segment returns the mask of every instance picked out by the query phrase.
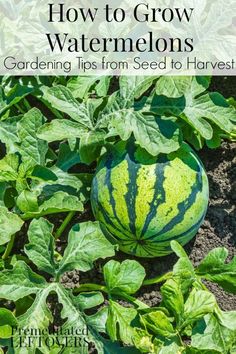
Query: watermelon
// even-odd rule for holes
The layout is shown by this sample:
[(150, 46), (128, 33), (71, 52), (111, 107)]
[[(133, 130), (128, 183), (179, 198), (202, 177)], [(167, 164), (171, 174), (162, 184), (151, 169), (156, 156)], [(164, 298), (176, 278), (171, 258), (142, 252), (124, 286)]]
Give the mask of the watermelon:
[(160, 154), (157, 158), (150, 155), (132, 141), (116, 143), (111, 149), (102, 156), (92, 183), (91, 198), (92, 207), (95, 218), (100, 221), (106, 235), (112, 240), (119, 244), (119, 249), (126, 253), (140, 257), (158, 257), (167, 255), (171, 253), (170, 243), (173, 239), (184, 245), (194, 237), (203, 221), (207, 210), (209, 194), (208, 179), (203, 166), (199, 158), (187, 144), (183, 144), (179, 150), (168, 155)]

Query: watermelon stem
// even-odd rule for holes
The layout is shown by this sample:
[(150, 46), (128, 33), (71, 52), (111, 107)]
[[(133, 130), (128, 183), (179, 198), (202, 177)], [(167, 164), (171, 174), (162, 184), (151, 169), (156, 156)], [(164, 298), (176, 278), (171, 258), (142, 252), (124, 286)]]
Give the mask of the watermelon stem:
[(158, 283), (162, 283), (169, 279), (174, 275), (172, 274), (174, 273), (170, 272), (168, 273), (167, 273), (163, 275), (153, 278), (145, 280), (144, 279), (143, 286), (144, 286), (156, 284)]
[(69, 213), (68, 214), (67, 216), (61, 225), (58, 229), (55, 234), (55, 240), (58, 240), (62, 234), (65, 230), (67, 226), (70, 222), (74, 216), (76, 212), (74, 211), (73, 211)]
[(135, 298), (134, 297), (122, 292), (116, 293), (114, 293), (114, 295), (120, 298), (122, 298), (135, 305), (139, 308), (137, 309), (143, 309), (148, 308), (150, 307), (143, 302)]
[(83, 284), (77, 288), (74, 289), (74, 293), (78, 294), (79, 293), (89, 291), (102, 291), (106, 293), (108, 293), (108, 292), (105, 286), (97, 284), (87, 283), (88, 284)]
[(11, 238), (8, 244), (2, 257), (2, 260), (5, 261), (9, 256), (11, 252), (14, 245), (14, 241), (15, 241), (16, 234), (13, 234), (11, 237)]

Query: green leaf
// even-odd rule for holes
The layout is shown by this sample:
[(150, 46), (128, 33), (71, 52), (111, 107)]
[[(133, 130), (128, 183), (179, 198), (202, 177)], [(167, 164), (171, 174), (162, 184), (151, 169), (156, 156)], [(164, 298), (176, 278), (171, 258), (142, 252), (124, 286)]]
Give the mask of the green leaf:
[(18, 174), (19, 160), (18, 156), (14, 154), (8, 154), (1, 160), (0, 161), (0, 182), (10, 181), (14, 181), (18, 178)]
[(174, 280), (175, 279), (170, 279), (166, 281), (166, 283), (161, 287), (162, 301), (162, 305), (166, 307), (170, 313), (174, 315), (178, 323), (180, 322), (183, 315), (184, 309), (184, 300), (181, 289), (180, 283)]
[[(86, 318), (82, 313), (78, 311), (73, 302), (73, 298), (61, 285), (57, 284), (55, 286), (55, 290), (58, 296), (58, 300), (63, 306), (61, 313), (61, 319), (67, 319), (63, 326), (61, 327), (63, 332), (66, 333), (65, 331), (69, 331), (73, 328), (78, 328), (85, 333), (89, 333), (81, 338), (82, 343), (84, 346), (84, 353), (88, 354), (87, 345), (88, 341), (94, 343), (98, 353), (105, 353), (104, 348), (104, 344), (105, 340), (99, 334), (96, 329), (103, 326), (102, 322), (104, 321), (104, 316), (98, 316), (96, 321), (91, 319), (91, 323), (87, 322)], [(100, 318), (101, 323), (98, 327), (98, 318)], [(92, 325), (95, 324), (95, 327)]]
[(83, 199), (84, 187), (83, 182), (80, 178), (81, 175), (75, 175), (65, 172), (56, 166), (55, 165), (49, 170), (57, 177), (57, 181), (37, 181), (33, 184), (32, 189), (37, 192), (38, 196), (40, 193), (40, 199), (43, 201), (52, 197), (54, 193), (63, 191), (69, 194), (78, 196), (82, 201)]
[(216, 307), (216, 300), (213, 294), (212, 295), (209, 291), (199, 290), (193, 289), (184, 305), (184, 313), (185, 323), (190, 323), (199, 319), (205, 316), (206, 314), (213, 313)]
[(8, 109), (19, 102), (21, 100), (33, 91), (33, 88), (21, 85), (22, 84), (18, 83), (11, 88), (9, 92), (5, 95), (2, 88), (0, 86), (0, 114), (1, 114)]
[(115, 111), (110, 117), (109, 127), (110, 131), (109, 136), (119, 135), (122, 140), (128, 140), (133, 133), (137, 142), (140, 146), (148, 151), (151, 155), (155, 156), (161, 153), (167, 153), (167, 154), (176, 150), (180, 147), (181, 140), (179, 128), (174, 122), (150, 115), (143, 115), (142, 113), (129, 110)]
[[(192, 347), (188, 347), (185, 349), (186, 353), (187, 354), (219, 354), (219, 352), (214, 350), (202, 350), (194, 348), (191, 346)], [(185, 354), (185, 352), (183, 353)]]
[[(49, 325), (53, 320), (52, 314), (48, 308), (46, 301), (49, 294), (52, 289), (53, 285), (51, 285), (44, 289), (38, 290), (35, 300), (30, 308), (22, 315), (18, 319), (18, 328), (21, 329), (25, 328), (32, 329), (40, 333), (41, 331), (47, 333)], [(27, 354), (35, 354), (38, 349), (38, 336), (32, 336), (26, 335), (25, 337), (16, 335), (13, 340), (13, 344), (15, 348), (16, 354), (25, 354), (25, 346), (27, 349)], [(49, 350), (45, 343), (45, 341), (47, 334), (43, 336), (42, 345), (40, 349), (45, 353), (49, 353)], [(31, 339), (31, 344), (29, 347), (29, 336)], [(19, 343), (21, 339), (21, 348)]]
[(99, 82), (98, 83), (95, 87), (96, 94), (100, 97), (108, 96), (107, 95), (109, 90), (110, 84), (112, 77), (108, 76), (103, 76), (99, 78)]
[(104, 345), (103, 350), (104, 348), (104, 354), (118, 354), (116, 353), (123, 354), (140, 354), (140, 351), (133, 347), (126, 346), (122, 348), (118, 342), (115, 342), (109, 341), (102, 339)]
[(4, 308), (0, 308), (0, 338), (10, 338), (12, 335), (12, 327), (17, 327), (18, 323), (16, 318), (15, 317), (12, 312)]
[(95, 314), (88, 316), (86, 316), (86, 321), (88, 325), (93, 327), (96, 331), (102, 333), (106, 333), (106, 324), (108, 316), (108, 309), (105, 307), (96, 312)]
[(63, 86), (60, 85), (49, 88), (44, 87), (43, 92), (44, 90), (44, 99), (48, 101), (53, 107), (69, 115), (73, 119), (79, 123), (82, 127), (86, 128), (92, 128), (90, 117), (89, 117), (86, 105), (83, 103), (80, 104), (73, 96), (70, 90)]
[(67, 86), (71, 91), (72, 93), (75, 98), (83, 99), (88, 97), (89, 93), (97, 81), (99, 83), (95, 86), (95, 90), (99, 97), (103, 97), (106, 96), (108, 91), (111, 78), (108, 76), (102, 76), (104, 77), (96, 76), (79, 76), (71, 78), (68, 82)]
[(124, 292), (128, 294), (132, 294), (139, 290), (142, 284), (145, 277), (145, 269), (136, 261), (126, 260), (121, 263), (116, 261), (112, 260), (105, 264), (103, 269), (105, 282), (110, 293), (120, 292), (120, 291)]
[(63, 258), (60, 263), (58, 273), (60, 275), (67, 271), (78, 269), (82, 271), (86, 271), (90, 270), (93, 266), (93, 262), (99, 258), (103, 258), (110, 257), (114, 255), (114, 247), (110, 243), (105, 237), (102, 232), (100, 226), (98, 222), (85, 222), (80, 224), (75, 225), (71, 230), (69, 234), (68, 240), (68, 244), (66, 248), (64, 253)]
[[(185, 354), (185, 349), (181, 343), (180, 344), (177, 338), (175, 340), (168, 343), (165, 343), (164, 345), (158, 353), (159, 354), (179, 354), (183, 353)], [(201, 354), (203, 354), (202, 352)]]
[(83, 204), (79, 201), (77, 197), (68, 194), (63, 192), (57, 192), (47, 201), (46, 201), (40, 206), (39, 211), (40, 213), (44, 213), (49, 214), (58, 212), (77, 211), (83, 211)]
[(35, 273), (22, 261), (18, 261), (12, 270), (5, 270), (0, 273), (0, 297), (9, 300), (16, 301), (31, 294), (36, 294), (40, 290), (45, 288), (46, 282), (44, 278), (40, 276)]
[(8, 188), (7, 187), (7, 183), (3, 182), (0, 182), (0, 206), (5, 206), (5, 204), (8, 208), (8, 205), (6, 205), (6, 199), (5, 201), (6, 192)]
[(102, 131), (97, 130), (89, 132), (88, 133), (82, 136), (80, 140), (79, 151), (81, 162), (88, 164), (90, 164), (94, 161), (100, 156), (101, 150), (105, 143), (105, 141), (106, 133)]
[(20, 217), (13, 213), (8, 211), (8, 209), (4, 207), (0, 207), (0, 245), (2, 245), (10, 241), (12, 235), (13, 235), (19, 231), (23, 225), (24, 222), (22, 221)]
[(58, 179), (57, 175), (50, 170), (50, 169), (43, 166), (37, 165), (36, 165), (33, 170), (31, 174), (30, 173), (30, 178), (36, 178), (45, 181), (57, 181)]
[(122, 98), (123, 99), (129, 102), (131, 100), (137, 99), (141, 97), (152, 85), (154, 82), (158, 77), (159, 76), (125, 76), (121, 75), (119, 80), (120, 86), (120, 94)]
[(219, 353), (229, 353), (231, 348), (235, 345), (236, 332), (235, 330), (231, 330), (220, 324), (214, 314), (209, 315), (205, 316), (204, 320), (200, 321), (193, 331), (192, 341), (191, 343), (193, 347), (198, 349), (202, 351), (207, 350), (215, 351)]
[[(215, 149), (221, 146), (222, 133), (223, 135), (224, 133), (220, 128), (215, 125), (213, 125), (213, 135), (211, 139), (206, 141), (207, 147), (209, 147), (211, 149)], [(230, 134), (229, 137), (230, 139)]]
[(134, 323), (136, 322), (136, 318), (138, 314), (136, 310), (132, 308), (126, 308), (111, 300), (109, 302), (109, 314), (107, 322), (107, 331), (112, 341), (118, 340), (123, 342), (125, 345), (133, 344), (133, 339), (135, 332)]
[(64, 119), (55, 119), (48, 123), (45, 124), (39, 129), (37, 134), (38, 138), (42, 139), (48, 142), (61, 141), (67, 139), (71, 139), (83, 136), (89, 130), (86, 128), (81, 126), (76, 122)]
[(55, 245), (54, 243), (54, 239), (52, 235), (53, 229), (53, 225), (46, 220), (42, 218), (36, 220), (36, 219), (32, 221), (29, 227), (28, 234), (29, 244), (26, 245), (24, 250), (29, 259), (37, 266), (40, 271), (46, 272), (54, 276), (55, 272), (56, 265), (54, 259), (54, 249)]
[(96, 82), (98, 78), (99, 77), (93, 76), (78, 76), (70, 79), (67, 85), (68, 89), (72, 92), (74, 98), (78, 98), (82, 100), (83, 98), (87, 97), (89, 92), (91, 88)]
[(221, 308), (218, 308), (215, 312), (216, 315), (221, 325), (231, 330), (236, 331), (236, 311), (230, 311), (226, 312), (219, 309)]
[(149, 313), (142, 316), (142, 320), (144, 321), (145, 326), (155, 334), (158, 335), (168, 338), (175, 336), (176, 334), (172, 324), (169, 318), (161, 311), (154, 311)]
[(78, 211), (83, 211), (83, 205), (81, 201), (75, 196), (69, 194), (65, 192), (56, 192), (50, 199), (45, 201), (39, 206), (38, 210), (33, 212), (31, 211), (26, 213), (21, 216), (25, 219), (28, 219), (41, 216), (58, 213), (61, 212)]
[(36, 212), (37, 214), (38, 208), (38, 204), (37, 195), (31, 191), (25, 190), (21, 192), (16, 201), (16, 204), (20, 211), (24, 213)]
[(16, 149), (16, 143), (20, 141), (17, 135), (17, 123), (21, 117), (21, 116), (17, 117), (11, 117), (3, 121), (0, 121), (0, 141), (6, 145), (7, 153), (14, 153)]
[(205, 131), (207, 124), (202, 125), (204, 118), (220, 127), (224, 132), (231, 133), (235, 126), (231, 122), (235, 117), (235, 110), (231, 107), (220, 106), (222, 97), (218, 94), (206, 94), (194, 99), (192, 97), (187, 100), (185, 109), (184, 113), (188, 120), (199, 132), (202, 136), (208, 140), (212, 138), (213, 133), (209, 134)]
[(188, 258), (183, 257), (178, 260), (178, 262), (174, 265), (173, 272), (174, 279), (177, 279), (181, 287), (182, 293), (185, 294), (189, 292), (189, 290), (196, 279), (195, 271), (193, 266), (191, 262)]
[(188, 258), (187, 254), (182, 246), (176, 241), (171, 241), (171, 248), (176, 255), (180, 258), (185, 258), (189, 259)]
[(155, 350), (157, 350), (154, 345), (152, 340), (152, 336), (145, 330), (138, 328), (136, 328), (135, 331), (134, 335), (132, 338), (135, 346), (139, 351), (139, 353), (155, 353)]
[(33, 108), (25, 114), (23, 118), (19, 121), (17, 125), (18, 131), (18, 135), (21, 142), (20, 145), (20, 151), (23, 161), (26, 161), (28, 164), (33, 166), (38, 165), (45, 165), (45, 158), (48, 148), (46, 141), (40, 140), (37, 136), (37, 132), (44, 122), (44, 119), (41, 112), (37, 108)]
[(227, 259), (228, 255), (228, 250), (224, 248), (216, 248), (210, 252), (200, 264), (196, 270), (196, 274), (201, 277), (216, 283), (223, 287), (223, 289), (229, 292), (236, 294), (236, 255), (231, 262), (225, 263)]
[(210, 77), (203, 77), (181, 76), (175, 76), (177, 77), (169, 76), (162, 76), (158, 81), (156, 87), (156, 94), (158, 95), (162, 95), (173, 98), (178, 98), (184, 95), (190, 91), (191, 89), (195, 96), (203, 92), (209, 87), (210, 81)]
[(234, 108), (229, 106), (227, 102), (220, 94), (216, 93), (209, 94), (204, 92), (209, 85), (209, 78), (205, 77), (182, 77), (170, 78), (162, 77), (157, 83), (157, 94), (159, 95), (154, 96), (150, 109), (158, 114), (173, 115), (179, 116), (179, 118), (183, 119), (183, 125), (185, 126), (186, 122), (192, 127), (192, 131), (196, 134), (200, 134), (204, 139), (209, 140), (213, 139), (214, 128), (214, 124), (224, 132), (231, 133), (235, 126), (232, 122), (234, 122), (236, 118), (236, 114)]
[(59, 149), (58, 159), (56, 164), (58, 168), (59, 168), (65, 172), (66, 172), (72, 167), (77, 164), (81, 162), (79, 154), (77, 150), (71, 150), (68, 144), (65, 143), (61, 143)]
[(184, 249), (178, 242), (174, 241), (171, 242), (171, 247), (172, 249), (179, 258), (179, 259), (173, 268), (173, 273), (174, 279), (176, 279), (180, 285), (181, 286), (181, 290), (183, 294), (187, 294), (192, 286), (193, 283), (196, 279), (195, 270)]
[(77, 305), (81, 311), (95, 307), (99, 306), (100, 305), (104, 302), (104, 298), (102, 294), (99, 292), (90, 292), (88, 293), (82, 293), (78, 295), (75, 299)]

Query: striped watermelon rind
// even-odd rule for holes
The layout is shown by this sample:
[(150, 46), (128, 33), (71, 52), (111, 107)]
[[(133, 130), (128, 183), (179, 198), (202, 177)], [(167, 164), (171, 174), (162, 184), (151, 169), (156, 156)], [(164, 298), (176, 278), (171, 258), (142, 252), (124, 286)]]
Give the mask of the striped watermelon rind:
[(209, 193), (208, 179), (203, 166), (198, 157), (186, 143), (176, 152), (167, 155), (151, 156), (143, 149), (135, 145), (133, 141), (117, 143), (109, 152), (105, 153), (101, 159), (92, 184), (91, 198), (92, 208), (96, 219), (100, 221), (107, 236), (117, 243), (123, 252), (140, 257), (155, 257), (166, 256), (172, 252), (169, 242), (176, 240), (185, 246), (196, 234), (205, 217), (208, 205)]

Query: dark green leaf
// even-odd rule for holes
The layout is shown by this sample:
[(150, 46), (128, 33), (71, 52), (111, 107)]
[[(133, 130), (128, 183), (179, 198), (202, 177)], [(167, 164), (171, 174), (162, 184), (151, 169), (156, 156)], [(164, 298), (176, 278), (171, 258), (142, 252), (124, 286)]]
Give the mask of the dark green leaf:
[(62, 259), (59, 266), (58, 274), (62, 274), (67, 271), (71, 271), (75, 269), (78, 269), (82, 271), (86, 271), (90, 270), (93, 266), (93, 262), (99, 258), (103, 258), (110, 257), (114, 255), (114, 247), (110, 243), (105, 237), (102, 232), (100, 226), (98, 222), (85, 222), (80, 224), (75, 225), (71, 230), (69, 234), (67, 248), (66, 248)]
[(88, 164), (90, 164), (94, 161), (100, 156), (101, 150), (105, 143), (105, 141), (106, 133), (102, 131), (95, 131), (97, 130), (89, 132), (88, 133), (82, 136), (80, 140), (79, 151), (81, 162)]
[(12, 328), (15, 327), (16, 329), (18, 322), (17, 324), (17, 320), (15, 317), (12, 312), (4, 308), (0, 308), (0, 338), (10, 338), (12, 335)]
[(46, 282), (44, 278), (34, 273), (23, 261), (17, 262), (12, 270), (5, 270), (0, 273), (0, 297), (6, 299), (15, 301), (28, 295), (37, 293), (40, 290), (46, 288)]
[(25, 162), (30, 166), (40, 165), (45, 165), (45, 158), (48, 148), (46, 141), (40, 140), (37, 136), (37, 130), (41, 127), (44, 122), (44, 119), (41, 112), (37, 108), (33, 108), (25, 114), (23, 118), (18, 122), (17, 126), (18, 134), (20, 141), (20, 145), (19, 150), (21, 154), (23, 162)]
[(133, 134), (137, 142), (140, 146), (148, 151), (151, 155), (155, 156), (161, 153), (167, 153), (167, 154), (176, 150), (180, 147), (181, 139), (179, 128), (175, 123), (170, 120), (165, 120), (159, 117), (155, 117), (151, 115), (144, 115), (141, 113), (130, 110), (116, 111), (110, 117), (110, 125), (109, 123), (110, 131), (109, 136), (119, 135), (122, 140), (128, 140), (132, 134)]
[(216, 300), (213, 294), (212, 294), (208, 291), (203, 290), (199, 290), (193, 289), (188, 298), (184, 306), (184, 313), (185, 323), (190, 323), (199, 319), (200, 319), (206, 315), (206, 314), (213, 313), (216, 307)]
[(132, 308), (126, 308), (113, 301), (110, 300), (109, 310), (109, 314), (107, 322), (107, 331), (112, 341), (121, 340), (125, 345), (133, 344), (133, 338), (135, 334), (135, 330), (134, 325), (138, 314), (136, 310)]
[(103, 269), (105, 282), (110, 293), (113, 293), (121, 291), (126, 293), (131, 294), (135, 293), (141, 286), (145, 277), (145, 270), (137, 261), (127, 260), (120, 263), (116, 261), (112, 260), (105, 264)]
[(54, 276), (55, 274), (56, 265), (54, 259), (54, 246), (55, 248), (54, 239), (52, 233), (53, 229), (53, 225), (46, 220), (41, 218), (37, 220), (36, 219), (32, 221), (29, 227), (28, 234), (29, 243), (25, 247), (25, 253), (33, 263), (37, 266), (40, 271), (46, 272)]
[(56, 174), (54, 173), (49, 169), (43, 166), (37, 165), (37, 167), (36, 165), (30, 175), (31, 179), (32, 177), (40, 179), (44, 181), (57, 181), (58, 178)]
[(91, 120), (90, 119), (86, 105), (83, 103), (80, 104), (73, 96), (70, 90), (63, 86), (60, 85), (49, 88), (44, 87), (44, 98), (55, 108), (69, 115), (73, 119), (78, 122), (81, 126), (85, 128), (85, 129), (92, 128)]
[(17, 83), (11, 88), (9, 92), (5, 95), (2, 88), (0, 86), (0, 114), (1, 114), (5, 111), (11, 107), (16, 104), (33, 91), (33, 89), (32, 87), (24, 86), (19, 83)]
[(236, 334), (236, 330), (231, 330), (220, 324), (215, 315), (211, 314), (206, 316), (202, 321), (198, 323), (193, 332), (192, 341), (192, 346), (202, 351), (205, 350), (211, 350), (214, 354), (214, 350), (215, 351), (221, 354), (224, 353), (229, 353), (232, 347), (235, 342)]
[(61, 143), (60, 145), (58, 157), (58, 160), (56, 164), (60, 169), (66, 172), (72, 167), (77, 164), (81, 162), (79, 154), (77, 150), (72, 151), (69, 146), (69, 145), (65, 143)]
[(158, 335), (169, 338), (175, 336), (176, 334), (172, 324), (169, 318), (161, 311), (156, 311), (149, 313), (142, 316), (142, 320), (144, 321), (145, 326), (155, 334)]
[(198, 268), (196, 269), (196, 273), (201, 277), (214, 282), (218, 284), (223, 287), (223, 289), (229, 292), (236, 293), (236, 257), (234, 257), (232, 261), (228, 263), (225, 263), (228, 256), (228, 251), (224, 248), (217, 248), (212, 250), (200, 264)]
[(10, 181), (14, 181), (18, 178), (18, 174), (19, 160), (18, 156), (14, 154), (8, 154), (1, 160), (0, 161), (0, 182)]
[(181, 291), (181, 287), (179, 283), (173, 279), (169, 279), (161, 288), (162, 300), (162, 305), (166, 307), (171, 314), (175, 316), (177, 323), (180, 323), (184, 310), (184, 299)]
[(44, 125), (39, 129), (37, 134), (38, 138), (42, 139), (48, 142), (58, 141), (62, 141), (62, 140), (75, 138), (83, 136), (83, 134), (87, 133), (87, 129), (81, 126), (76, 122), (64, 119), (55, 119), (48, 123)]
[(0, 245), (2, 245), (10, 241), (12, 235), (13, 235), (19, 231), (23, 225), (24, 222), (22, 221), (20, 217), (13, 213), (9, 211), (8, 210), (8, 209), (4, 207), (0, 207)]
[(83, 311), (100, 305), (104, 302), (104, 298), (103, 295), (99, 292), (90, 292), (88, 293), (82, 293), (75, 298), (76, 304), (82, 312)]

